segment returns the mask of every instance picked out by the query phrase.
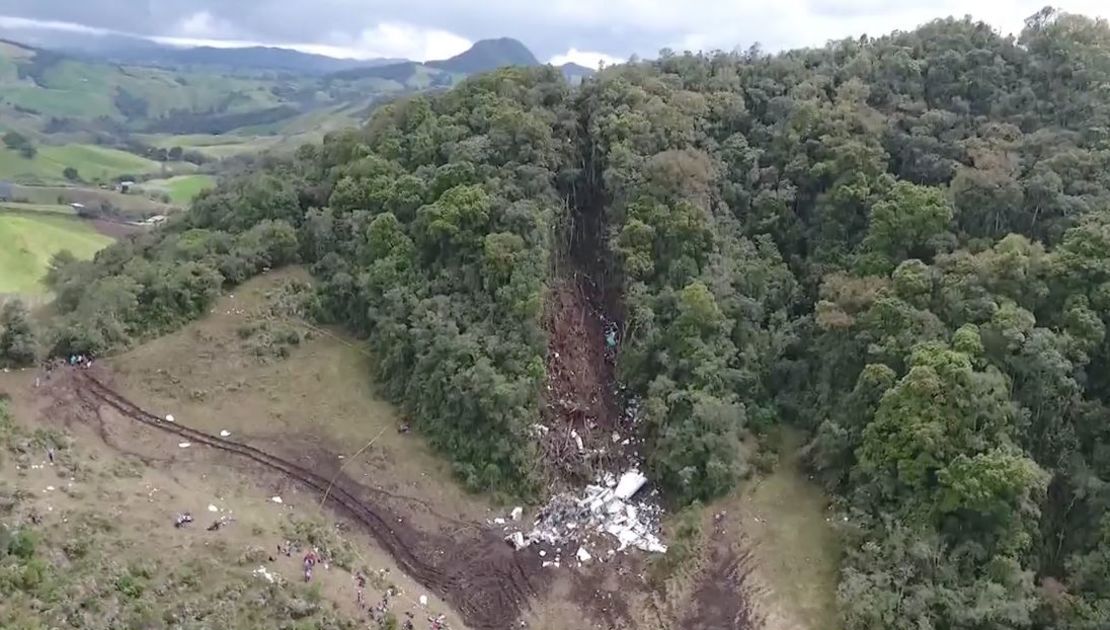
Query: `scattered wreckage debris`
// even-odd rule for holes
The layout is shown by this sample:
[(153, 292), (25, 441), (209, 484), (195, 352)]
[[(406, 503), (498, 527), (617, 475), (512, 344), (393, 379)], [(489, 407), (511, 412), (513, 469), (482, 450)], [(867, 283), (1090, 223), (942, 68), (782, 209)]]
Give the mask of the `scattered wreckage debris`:
[[(404, 521), (386, 507), (352, 494), (360, 491), (355, 483), (342, 479), (334, 484), (319, 474), (248, 445), (210, 434), (179, 424), (169, 423), (134, 404), (82, 369), (72, 373), (77, 396), (88, 408), (98, 413), (101, 407), (109, 407), (126, 418), (195, 443), (239, 456), (282, 474), (323, 495), (330, 487), (328, 496), (332, 503), (366, 528), (380, 546), (391, 555), (403, 571), (452, 606), (472, 630), (502, 630), (513, 626), (526, 603), (549, 583), (538, 562), (505, 547), (500, 537), (483, 530), (474, 538), (451, 537), (396, 525)], [(282, 503), (281, 497), (275, 496), (270, 501)]]
[(206, 528), (207, 531), (217, 531), (233, 522), (235, 520), (233, 518), (227, 515), (222, 515)]
[(274, 572), (270, 571), (264, 566), (260, 566), (256, 569), (252, 573), (266, 580), (270, 583), (276, 583), (280, 581), (280, 577)]
[[(580, 494), (561, 493), (554, 496), (539, 513), (532, 530), (527, 533), (514, 530), (504, 538), (517, 551), (535, 544), (541, 544), (561, 549), (579, 543), (575, 557), (581, 562), (589, 562), (594, 556), (586, 546), (604, 544), (597, 535), (604, 535), (616, 540), (617, 547), (609, 549), (608, 556), (624, 551), (630, 547), (652, 553), (665, 553), (667, 549), (657, 535), (661, 509), (651, 500), (635, 503), (631, 500), (646, 484), (647, 478), (637, 470), (630, 470), (618, 479), (610, 475), (599, 485), (587, 485)], [(545, 565), (558, 567), (561, 560), (557, 555), (553, 561), (545, 561)], [(539, 555), (546, 558), (547, 550), (541, 549)]]
[(193, 522), (194, 520), (192, 516), (189, 512), (184, 512), (176, 516), (174, 520), (174, 527), (180, 529)]

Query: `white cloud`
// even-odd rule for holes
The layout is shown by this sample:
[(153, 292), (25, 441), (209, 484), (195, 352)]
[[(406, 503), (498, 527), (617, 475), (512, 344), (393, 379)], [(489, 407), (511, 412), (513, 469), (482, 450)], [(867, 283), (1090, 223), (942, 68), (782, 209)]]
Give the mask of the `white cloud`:
[(194, 13), (179, 21), (173, 29), (176, 35), (187, 38), (208, 39), (229, 39), (235, 36), (237, 30), (226, 20), (218, 18), (208, 11), (204, 10)]
[(652, 58), (663, 46), (679, 50), (745, 49), (758, 41), (768, 51), (807, 46), (822, 46), (827, 40), (862, 35), (880, 36), (895, 30), (909, 30), (938, 17), (969, 15), (987, 22), (1004, 34), (1019, 33), (1024, 19), (1047, 3), (1069, 12), (1110, 18), (1110, 3), (1105, 0), (901, 0), (777, 0), (773, 3), (712, 0), (548, 0), (538, 3), (523, 3), (518, 0), (488, 0), (478, 3), (437, 0), (0, 0), (6, 11), (53, 21), (37, 22), (62, 29), (104, 32), (68, 21), (165, 37), (181, 43), (196, 42), (228, 46), (255, 42), (342, 57), (405, 57), (420, 60), (448, 57), (465, 49), (474, 39), (503, 36), (517, 37), (543, 58), (576, 61), (592, 67), (599, 59), (637, 55)]
[(0, 15), (0, 28), (49, 30), (97, 35), (116, 35), (142, 38), (161, 44), (183, 47), (207, 46), (217, 48), (236, 48), (256, 46), (275, 46), (304, 52), (341, 58), (364, 59), (388, 57), (422, 61), (447, 58), (467, 50), (473, 43), (469, 40), (446, 30), (423, 28), (401, 23), (382, 23), (363, 30), (354, 38), (336, 33), (329, 37), (334, 43), (271, 42), (234, 38), (235, 29), (226, 21), (215, 17), (207, 11), (199, 11), (177, 23), (173, 29), (174, 34), (165, 36), (149, 36), (117, 30), (93, 27), (64, 21), (36, 20)]
[(600, 62), (607, 66), (622, 63), (626, 60), (617, 57), (596, 51), (581, 51), (575, 48), (571, 48), (565, 53), (551, 57), (548, 62), (553, 65), (560, 66), (569, 63), (574, 63), (592, 69), (596, 69)]
[(436, 29), (424, 29), (400, 23), (385, 23), (362, 30), (356, 38), (334, 32), (328, 39), (336, 43), (263, 43), (255, 41), (194, 36), (170, 37), (148, 37), (153, 41), (174, 46), (209, 46), (219, 48), (234, 48), (250, 46), (278, 46), (307, 53), (349, 59), (401, 58), (419, 61), (448, 58), (466, 50), (472, 45), (471, 41), (449, 32)]
[[(247, 40), (227, 39), (216, 39), (197, 37), (180, 37), (156, 36), (142, 38), (161, 44), (186, 48), (191, 47), (201, 47), (224, 48), (226, 49), (259, 46), (266, 46), (268, 45), (260, 42)], [(133, 34), (127, 34), (132, 36), (141, 37)]]
[(419, 61), (447, 58), (467, 50), (473, 43), (469, 40), (449, 31), (431, 28), (423, 28), (403, 23), (385, 22), (362, 30), (354, 41), (342, 42), (342, 38), (338, 38), (340, 47), (356, 52), (360, 58), (380, 57), (404, 58)]
[(48, 20), (37, 20), (11, 16), (0, 15), (0, 28), (19, 29), (44, 29), (95, 35), (106, 35), (116, 33), (108, 29), (98, 28), (69, 22)]

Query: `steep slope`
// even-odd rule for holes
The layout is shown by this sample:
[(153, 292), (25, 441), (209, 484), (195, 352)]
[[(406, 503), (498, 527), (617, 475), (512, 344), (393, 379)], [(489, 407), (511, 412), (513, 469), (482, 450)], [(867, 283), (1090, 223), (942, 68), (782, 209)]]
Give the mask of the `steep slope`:
[[(1105, 587), (1110, 545), (1106, 524), (1110, 403), (1110, 180), (1103, 122), (1110, 120), (1110, 101), (1097, 96), (1110, 79), (1110, 25), (1047, 10), (1030, 17), (1019, 39), (1002, 37), (985, 24), (947, 18), (910, 31), (776, 54), (676, 55), (606, 70), (574, 92), (555, 68), (508, 68), (464, 81), (456, 90), (399, 101), (377, 112), (363, 130), (338, 135), (202, 197), (187, 218), (142, 242), (110, 249), (92, 265), (71, 265), (57, 274), (62, 324), (51, 342), (56, 351), (109, 349), (179, 325), (205, 312), (221, 287), (299, 257), (321, 282), (312, 305), (320, 316), (366, 336), (384, 388), (470, 486), (532, 496), (545, 478), (540, 420), (555, 401), (581, 426), (609, 430), (592, 399), (598, 378), (552, 401), (547, 390), (565, 334), (544, 323), (545, 299), (564, 277), (564, 255), (584, 259), (570, 270), (610, 289), (617, 299), (615, 344), (588, 329), (579, 337), (594, 346), (575, 355), (601, 373), (599, 344), (615, 345), (616, 383), (634, 435), (610, 437), (610, 444), (636, 443), (646, 471), (676, 505), (717, 500), (755, 473), (774, 469), (784, 426), (805, 434), (804, 464), (836, 500), (828, 521), (841, 524), (845, 551), (838, 589), (842, 628), (968, 627), (1031, 630), (1108, 627), (1110, 596)], [(573, 457), (601, 451), (570, 436), (563, 446)], [(721, 575), (741, 576), (725, 553)]]

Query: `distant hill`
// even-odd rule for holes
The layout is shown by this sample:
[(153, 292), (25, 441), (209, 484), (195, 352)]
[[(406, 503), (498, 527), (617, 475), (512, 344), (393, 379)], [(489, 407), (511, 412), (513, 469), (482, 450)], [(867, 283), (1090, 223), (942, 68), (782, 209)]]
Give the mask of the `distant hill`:
[(238, 71), (277, 71), (304, 74), (321, 75), (353, 68), (380, 66), (405, 61), (398, 59), (342, 59), (283, 48), (258, 46), (254, 47), (232, 48), (198, 47), (187, 48), (160, 46), (153, 49), (122, 49), (105, 52), (103, 56), (119, 62), (166, 67), (215, 67)]
[[(137, 37), (109, 36), (91, 43), (78, 36), (68, 43), (84, 52), (61, 51), (58, 39), (38, 39), (33, 47), (14, 43), (0, 44), (0, 130), (15, 129), (41, 143), (102, 143), (132, 151), (127, 139), (131, 134), (215, 134), (284, 135), (294, 126), (297, 134), (310, 134), (352, 123), (383, 100), (418, 91), (451, 87), (468, 76), (508, 65), (538, 66), (540, 62), (521, 42), (507, 38), (478, 41), (468, 51), (447, 59), (423, 63), (410, 61), (337, 59), (271, 47), (228, 49), (205, 47), (184, 49), (158, 45)], [(592, 71), (571, 64), (561, 70), (574, 84)]]
[[(505, 66), (537, 66), (541, 64), (529, 49), (517, 40), (509, 38), (479, 40), (466, 51), (448, 59), (422, 63), (407, 61), (372, 67), (358, 67), (331, 73), (327, 79), (349, 81), (374, 78), (410, 84), (416, 82), (431, 87), (452, 85), (459, 77), (490, 71)], [(586, 72), (590, 70), (577, 66)]]
[(397, 63), (368, 67), (354, 68), (331, 73), (328, 78), (332, 80), (355, 80), (369, 78), (377, 78), (394, 81), (405, 82), (411, 78), (423, 64), (410, 61), (402, 61)]
[(347, 69), (397, 63), (406, 60), (388, 58), (363, 60), (338, 58), (302, 52), (286, 48), (262, 46), (231, 48), (173, 46), (154, 42), (144, 38), (120, 34), (92, 34), (20, 27), (0, 27), (0, 39), (15, 42), (84, 59), (125, 64), (176, 69), (217, 69), (242, 74), (256, 74), (260, 72), (283, 72), (314, 75), (321, 75)]
[[(33, 47), (0, 39), (0, 134), (16, 130), (49, 155), (48, 147), (93, 144), (127, 151), (148, 159), (163, 160), (171, 149), (178, 148), (178, 158), (195, 164), (277, 147), (284, 149), (322, 138), (327, 132), (359, 125), (378, 105), (407, 94), (450, 88), (471, 75), (510, 65), (539, 66), (540, 62), (521, 42), (507, 38), (479, 41), (461, 55), (430, 62), (336, 59), (278, 48), (258, 47), (227, 49), (204, 47), (185, 49), (162, 46), (137, 37), (109, 36), (91, 43), (78, 36), (69, 43), (83, 52), (60, 50), (58, 41), (38, 41)], [(574, 85), (594, 72), (583, 66), (568, 64), (556, 68)], [(11, 167), (16, 174), (31, 174), (31, 165), (17, 159)]]
[(566, 79), (573, 84), (579, 83), (585, 78), (596, 74), (596, 70), (574, 63), (568, 62), (558, 67)]
[(456, 73), (471, 74), (483, 72), (506, 66), (536, 66), (541, 64), (529, 49), (519, 41), (511, 38), (479, 40), (469, 50), (445, 60), (425, 62), (426, 66)]

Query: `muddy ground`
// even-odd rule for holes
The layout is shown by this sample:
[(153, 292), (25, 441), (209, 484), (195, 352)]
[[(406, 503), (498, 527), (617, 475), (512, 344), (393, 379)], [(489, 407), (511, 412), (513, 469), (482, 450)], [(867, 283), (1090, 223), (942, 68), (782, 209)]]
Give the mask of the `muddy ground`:
[[(235, 486), (224, 494), (264, 511), (321, 514), (358, 543), (371, 569), (388, 571), (401, 589), (408, 612), (446, 614), (451, 628), (568, 628), (629, 628), (644, 629), (716, 627), (746, 630), (752, 626), (731, 611), (744, 596), (745, 555), (731, 555), (737, 532), (713, 531), (702, 553), (679, 571), (674, 588), (649, 583), (655, 558), (636, 554), (620, 555), (613, 561), (544, 569), (534, 553), (514, 553), (502, 539), (506, 529), (493, 519), (506, 517), (512, 506), (493, 505), (485, 498), (460, 492), (443, 462), (431, 454), (418, 436), (397, 430), (403, 419), (374, 395), (364, 352), (355, 341), (328, 334), (309, 337), (285, 359), (260, 358), (248, 350), (238, 331), (261, 313), (272, 289), (296, 271), (266, 275), (221, 300), (206, 319), (122, 355), (101, 361), (89, 373), (128, 401), (158, 417), (173, 412), (179, 425), (192, 426), (214, 437), (227, 430), (230, 440), (252, 446), (334, 483), (362, 505), (357, 514), (330, 502), (320, 510), (320, 491), (235, 454), (197, 444), (180, 449), (181, 438), (137, 421), (95, 397), (72, 371), (60, 370), (48, 377), (32, 373), (0, 376), (0, 391), (11, 393), (16, 419), (29, 425), (54, 427), (100, 444), (109, 457), (138, 462), (153, 475), (171, 478), (181, 487)], [(597, 383), (612, 378), (609, 365), (582, 382), (588, 409), (601, 418), (612, 408)], [(167, 521), (181, 505), (161, 504), (157, 521), (172, 530)], [(350, 606), (350, 575), (336, 596)], [(296, 573), (287, 560), (277, 557), (276, 566), (285, 574)], [(430, 597), (430, 605), (412, 607), (420, 593)], [(585, 342), (580, 351), (587, 356), (601, 344)], [(283, 506), (267, 502), (270, 496), (284, 497)], [(369, 516), (380, 521), (378, 530), (364, 522)], [(568, 313), (584, 307), (570, 299)]]
[[(530, 599), (544, 590), (549, 573), (541, 571), (539, 559), (529, 554), (516, 554), (495, 530), (443, 517), (431, 506), (408, 497), (394, 496), (360, 485), (339, 469), (340, 461), (334, 456), (322, 458), (311, 472), (323, 480), (332, 502), (351, 528), (365, 529), (411, 578), (440, 597), (458, 612), (465, 626), (476, 630), (509, 628)], [(166, 464), (222, 444), (217, 435), (179, 436), (158, 428), (178, 430), (183, 425), (175, 421), (148, 426), (139, 415), (114, 406), (95, 389), (102, 383), (108, 392), (113, 392), (111, 370), (100, 366), (89, 369), (61, 367), (41, 377), (35, 395), (42, 398), (50, 416), (72, 427), (76, 424), (94, 428), (106, 444), (149, 465)], [(246, 476), (263, 477), (276, 475), (274, 470), (225, 449), (216, 453), (203, 453), (201, 457), (213, 456)], [(321, 484), (314, 484), (297, 474), (275, 478), (276, 490), (298, 484), (304, 492), (320, 491)], [(416, 526), (415, 521), (439, 521), (439, 527), (426, 529)], [(358, 502), (357, 508), (337, 502), (343, 493)], [(164, 414), (149, 414), (160, 419)], [(188, 450), (179, 447), (189, 442)]]

